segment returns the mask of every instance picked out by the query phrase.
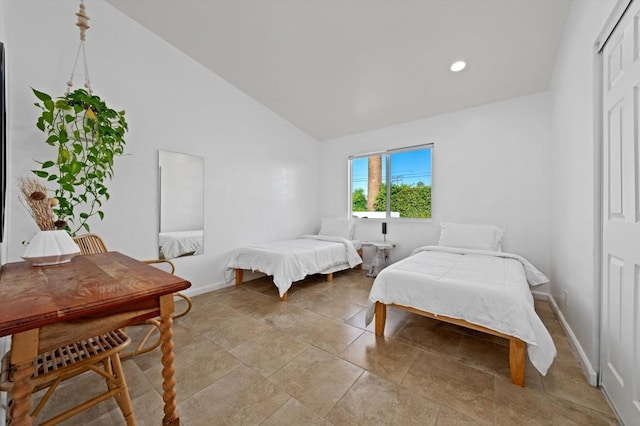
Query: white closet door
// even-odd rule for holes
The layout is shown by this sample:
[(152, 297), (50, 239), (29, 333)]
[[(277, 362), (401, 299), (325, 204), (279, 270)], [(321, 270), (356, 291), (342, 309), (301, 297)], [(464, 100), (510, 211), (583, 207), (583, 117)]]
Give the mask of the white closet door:
[(625, 13), (602, 50), (603, 72), (603, 216), (603, 256), (602, 260), (603, 286), (602, 301), (601, 384), (626, 425), (640, 424), (640, 198), (638, 194), (640, 187), (640, 158), (638, 149), (640, 106), (640, 1), (634, 1)]

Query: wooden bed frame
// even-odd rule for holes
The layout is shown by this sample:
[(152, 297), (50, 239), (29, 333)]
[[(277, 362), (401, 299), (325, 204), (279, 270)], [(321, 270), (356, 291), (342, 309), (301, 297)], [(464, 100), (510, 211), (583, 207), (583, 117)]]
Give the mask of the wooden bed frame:
[(386, 305), (380, 302), (375, 302), (375, 333), (378, 337), (383, 335), (386, 321), (386, 310), (387, 306), (393, 307), (430, 318), (460, 326), (503, 338), (508, 339), (510, 343), (509, 357), (511, 378), (513, 384), (524, 387), (525, 379), (526, 343), (520, 339), (491, 329), (462, 320), (441, 315), (436, 315), (429, 312), (419, 310), (415, 308), (393, 304)]
[[(239, 268), (235, 268), (235, 282), (236, 286), (241, 286), (243, 281), (243, 274), (244, 270)], [(328, 273), (330, 274), (326, 274), (326, 282), (333, 282), (333, 273)], [(288, 292), (285, 292), (283, 296), (279, 297), (281, 301), (286, 301), (288, 297)], [(352, 269), (360, 270), (363, 268), (363, 264), (361, 263), (356, 266)], [(357, 250), (358, 255), (362, 258), (363, 254), (362, 248)], [(255, 270), (258, 272), (263, 272)]]
[[(236, 268), (235, 271), (235, 282), (236, 286), (241, 286), (243, 281), (243, 274), (244, 270), (242, 269)], [(330, 274), (326, 274), (326, 281), (328, 282), (332, 282), (333, 280), (333, 273), (328, 273)], [(288, 292), (285, 292), (280, 298), (281, 301), (286, 301), (288, 297)], [(262, 271), (258, 271), (256, 272), (260, 272)]]

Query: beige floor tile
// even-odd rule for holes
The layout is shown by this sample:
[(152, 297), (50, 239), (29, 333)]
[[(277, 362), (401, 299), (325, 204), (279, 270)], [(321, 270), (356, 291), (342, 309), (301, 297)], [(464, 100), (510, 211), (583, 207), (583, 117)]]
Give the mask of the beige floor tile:
[[(203, 338), (200, 342), (195, 342), (175, 349), (175, 359), (174, 364), (177, 396), (176, 400), (180, 403), (243, 364), (239, 360), (215, 344)], [(162, 395), (162, 365), (159, 361), (155, 366), (143, 371), (158, 393)]]
[(399, 425), (419, 425), (423, 426), (434, 425), (437, 417), (439, 407), (436, 403), (420, 396), (398, 385), (385, 380), (366, 371), (327, 415), (327, 419), (334, 425), (365, 425), (376, 424)]
[[(532, 365), (530, 361), (527, 356), (525, 371), (525, 386), (529, 389), (535, 390), (541, 392), (543, 391), (543, 377), (541, 373)], [(510, 380), (509, 378), (506, 380)]]
[(243, 283), (242, 287), (252, 291), (275, 297), (278, 296), (277, 292), (278, 292), (277, 288), (273, 282), (272, 278), (268, 276), (265, 276), (260, 278)]
[(436, 422), (436, 426), (474, 426), (478, 425), (478, 420), (474, 419), (454, 410), (444, 406), (440, 406)]
[(236, 313), (240, 313), (254, 319), (263, 320), (268, 317), (284, 314), (291, 308), (298, 308), (285, 302), (277, 303), (280, 300), (245, 288), (236, 292), (229, 293), (224, 299), (216, 301), (215, 307), (222, 305), (222, 306), (233, 309)]
[(187, 426), (196, 425), (209, 426), (214, 424), (225, 425), (238, 425), (259, 424), (278, 410), (291, 397), (270, 382), (246, 366), (240, 366), (177, 406), (180, 416), (181, 424)]
[(206, 304), (201, 302), (199, 298), (195, 298), (192, 311), (187, 315), (177, 320), (185, 323), (194, 328), (202, 327), (201, 321), (214, 321), (219, 319), (237, 315), (237, 313), (227, 301), (235, 297), (242, 298), (252, 294), (242, 290), (237, 291), (229, 291), (221, 293), (220, 299), (208, 298)]
[(272, 325), (280, 330), (326, 351), (336, 354), (340, 353), (360, 335), (363, 331), (339, 321), (331, 319), (319, 314), (299, 308), (295, 309), (291, 308), (286, 313), (276, 316), (271, 316), (265, 319), (268, 324)]
[[(69, 380), (63, 382), (47, 404), (38, 419), (42, 420), (48, 418), (91, 398), (107, 390), (104, 379), (96, 374), (88, 372)], [(130, 361), (123, 361), (123, 368), (130, 396), (134, 409), (136, 413), (136, 399), (151, 396), (158, 396), (153, 386), (134, 362)], [(123, 416), (114, 400), (111, 398), (76, 415), (65, 421), (65, 425), (83, 425), (97, 418), (107, 418), (114, 422), (123, 421)], [(44, 391), (34, 394), (34, 402), (37, 404)]]
[[(361, 288), (360, 286), (350, 285), (347, 276), (343, 279), (336, 279), (332, 285), (325, 289), (317, 289), (318, 292), (324, 294), (333, 300), (337, 301), (341, 300), (364, 307), (367, 305), (369, 293), (369, 288)], [(351, 278), (353, 275), (349, 275)]]
[(492, 340), (479, 339), (475, 337), (465, 336), (462, 339), (458, 348), (458, 353), (455, 358), (466, 365), (467, 365), (489, 373), (495, 374), (508, 379), (510, 378), (509, 351), (509, 346), (505, 346), (498, 344)]
[(560, 369), (578, 367), (579, 363), (573, 349), (570, 344), (568, 340), (564, 338), (554, 338), (554, 342), (556, 346), (557, 351), (557, 355), (553, 363), (552, 367), (557, 367)]
[(563, 341), (567, 341), (564, 329), (562, 325), (559, 320), (553, 319), (546, 319), (542, 321), (544, 322), (545, 326), (551, 335), (555, 343), (557, 344)]
[(201, 332), (201, 336), (205, 337), (225, 350), (229, 350), (249, 340), (262, 335), (271, 331), (272, 327), (262, 321), (256, 320), (242, 315), (235, 315), (222, 318), (218, 318), (207, 323), (207, 327)]
[(306, 293), (305, 297), (288, 300), (289, 302), (304, 309), (312, 311), (333, 319), (344, 321), (350, 318), (358, 312), (364, 307), (350, 302), (346, 299), (339, 299), (323, 292)]
[[(125, 354), (133, 354), (137, 349), (138, 344), (141, 343), (147, 332), (151, 332), (146, 342), (143, 347), (143, 351), (147, 348), (151, 348), (155, 346), (158, 348), (152, 352), (143, 352), (135, 356), (138, 359), (142, 359), (139, 355), (152, 354), (146, 358), (149, 366), (156, 364), (161, 356), (159, 348), (160, 340), (159, 328), (149, 324), (142, 325), (131, 326), (125, 328), (126, 335), (129, 335), (132, 341), (131, 345), (122, 354), (124, 360), (132, 358), (129, 356), (125, 356)], [(187, 324), (181, 318), (173, 323), (172, 327), (173, 333), (172, 341), (176, 347), (181, 347), (194, 340), (199, 338), (199, 332), (195, 329)], [(142, 360), (139, 364), (142, 369), (148, 368)]]
[[(132, 400), (140, 396), (150, 392), (154, 392), (155, 388), (150, 380), (133, 360), (129, 359), (122, 362), (125, 377), (130, 395)], [(160, 363), (160, 356), (156, 361)]]
[(608, 416), (600, 412), (561, 398), (556, 398), (551, 395), (516, 386), (505, 380), (496, 379), (495, 403), (495, 422), (496, 426), (521, 424), (542, 425), (594, 425), (614, 425), (618, 423), (613, 416)]
[(291, 398), (262, 424), (261, 422), (261, 426), (298, 426), (302, 425), (309, 426), (332, 426), (329, 422), (312, 410), (308, 408), (294, 398)]
[(417, 357), (410, 367), (402, 383), (407, 388), (423, 396), (456, 410), (485, 423), (491, 422), (493, 418), (493, 405), (494, 401), (493, 388), (494, 376), (458, 362), (451, 358), (427, 352), (424, 352), (421, 356)]
[(349, 389), (362, 373), (363, 369), (341, 359), (329, 353), (314, 347), (310, 348), (273, 375), (269, 379), (281, 389), (323, 417)]
[[(148, 392), (132, 400), (134, 414), (137, 426), (154, 426), (162, 424), (163, 414), (163, 402), (161, 396), (154, 392)], [(80, 422), (74, 424), (85, 426), (108, 426), (124, 424), (123, 416), (116, 407), (108, 412), (98, 417), (88, 416), (79, 417)]]
[(557, 320), (557, 317), (551, 305), (548, 301), (539, 299), (534, 299), (534, 307), (536, 312), (541, 319), (545, 322), (548, 320)]
[(459, 356), (459, 348), (464, 336), (459, 333), (451, 331), (444, 323), (431, 319), (417, 315), (412, 315), (394, 337), (399, 340), (427, 351), (431, 351), (456, 357)]
[(344, 359), (391, 382), (400, 383), (406, 374), (411, 363), (423, 352), (416, 348), (396, 340), (376, 336), (371, 332), (364, 333), (343, 351), (339, 356)]
[(309, 344), (287, 334), (281, 332), (274, 328), (270, 331), (245, 342), (231, 349), (230, 353), (245, 364), (265, 377), (269, 376), (281, 368), (286, 364), (309, 348)]
[(609, 415), (613, 414), (601, 390), (595, 387), (589, 386), (586, 378), (581, 368), (577, 365), (572, 366), (566, 365), (552, 365), (547, 374), (542, 379), (545, 393), (552, 395), (564, 400), (571, 401)]
[[(337, 277), (332, 282), (326, 280), (326, 275), (318, 274), (307, 277), (303, 280), (296, 282), (294, 282), (289, 290), (289, 297), (293, 297), (293, 301), (306, 297), (311, 294), (318, 292), (324, 293), (332, 288), (340, 281)], [(339, 274), (334, 274), (335, 278)]]
[[(397, 333), (405, 324), (408, 320), (410, 314), (405, 311), (388, 307), (384, 332), (384, 336), (390, 338), (394, 337)], [(367, 308), (363, 308), (363, 309), (347, 320), (346, 323), (370, 332), (375, 333), (375, 317), (367, 326), (366, 321)]]
[[(97, 375), (92, 373), (85, 373), (70, 380), (66, 381), (65, 386), (57, 389), (53, 394), (50, 400), (45, 404), (44, 408), (37, 418), (37, 422), (41, 422), (94, 397), (106, 391), (106, 385), (104, 379)], [(90, 419), (99, 417), (115, 409), (119, 418), (124, 421), (121, 413), (114, 399), (110, 398), (70, 418), (66, 423), (72, 425), (83, 425)], [(34, 394), (34, 406), (39, 403), (44, 391)]]

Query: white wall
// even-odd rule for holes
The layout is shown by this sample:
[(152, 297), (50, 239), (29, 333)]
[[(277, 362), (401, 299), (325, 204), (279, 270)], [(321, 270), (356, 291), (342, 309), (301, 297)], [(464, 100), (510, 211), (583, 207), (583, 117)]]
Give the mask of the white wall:
[[(176, 260), (177, 273), (190, 280), (197, 291), (209, 290), (225, 282), (224, 267), (231, 250), (246, 243), (273, 240), (317, 231), (320, 217), (317, 191), (319, 175), (318, 144), (313, 139), (101, 0), (86, 3), (91, 27), (87, 34), (87, 49), (93, 89), (114, 107), (125, 109), (130, 128), (127, 138), (126, 155), (115, 160), (115, 178), (110, 185), (111, 198), (104, 209), (106, 220), (92, 222), (91, 230), (102, 235), (109, 248), (139, 258), (157, 258), (158, 203), (157, 182), (158, 149), (205, 157), (205, 255)], [(9, 30), (11, 45), (11, 160), (9, 206), (11, 214), (8, 229), (8, 261), (20, 260), (23, 249), (20, 242), (31, 238), (37, 229), (17, 199), (14, 180), (36, 166), (32, 159), (44, 159), (50, 154), (34, 124), (37, 112), (30, 86), (49, 93), (63, 94), (80, 38), (75, 23), (78, 1), (23, 0), (5, 2), (4, 18), (13, 23)], [(83, 75), (80, 67), (76, 73), (76, 86), (82, 83)]]
[[(406, 256), (415, 247), (437, 243), (440, 221), (498, 224), (506, 229), (505, 250), (523, 255), (545, 273), (549, 273), (549, 199), (550, 175), (549, 154), (550, 132), (549, 93), (542, 93), (523, 97), (328, 141), (321, 144), (321, 191), (323, 216), (346, 216), (348, 212), (347, 164), (349, 155), (433, 142), (433, 220), (429, 222), (388, 220), (387, 240), (398, 244), (391, 256), (392, 261)], [(363, 239), (381, 239), (380, 220), (364, 219), (356, 224), (356, 237)]]
[[(599, 357), (600, 265), (600, 221), (599, 217), (600, 203), (598, 188), (600, 163), (599, 152), (600, 136), (595, 133), (594, 112), (596, 107), (594, 103), (594, 43), (606, 20), (616, 4), (616, 0), (580, 0), (572, 4), (552, 81), (552, 97), (551, 192), (552, 196), (551, 227), (551, 293), (576, 339), (579, 349), (586, 358), (585, 367), (592, 379), (598, 369)], [(566, 304), (562, 303), (565, 290), (568, 295)]]

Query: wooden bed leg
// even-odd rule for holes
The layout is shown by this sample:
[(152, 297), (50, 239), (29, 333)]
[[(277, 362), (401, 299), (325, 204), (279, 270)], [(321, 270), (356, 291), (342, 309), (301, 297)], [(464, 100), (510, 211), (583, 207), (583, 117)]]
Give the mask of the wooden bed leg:
[(333, 273), (331, 273), (327, 274), (327, 276), (326, 281), (328, 282), (332, 282), (333, 280)]
[(237, 286), (241, 286), (243, 279), (243, 269), (236, 268), (235, 271), (235, 283)]
[[(362, 248), (360, 249), (358, 249), (357, 252), (361, 259), (363, 259), (363, 252)], [(355, 268), (357, 270), (362, 270), (363, 268), (363, 263), (359, 263)]]
[(380, 336), (384, 336), (384, 331), (386, 320), (386, 305), (380, 302), (375, 302), (375, 335)]
[(519, 386), (524, 387), (525, 381), (525, 376), (526, 344), (521, 340), (513, 337), (510, 341), (510, 367), (512, 383)]
[(287, 301), (288, 296), (288, 292), (286, 292), (280, 297), (280, 301)]

